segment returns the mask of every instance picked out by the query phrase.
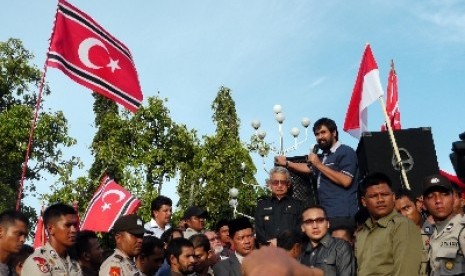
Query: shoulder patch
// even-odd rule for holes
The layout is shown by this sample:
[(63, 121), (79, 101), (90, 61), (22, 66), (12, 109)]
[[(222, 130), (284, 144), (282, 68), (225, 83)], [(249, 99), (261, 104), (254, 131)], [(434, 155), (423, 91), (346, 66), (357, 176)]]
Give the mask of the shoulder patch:
[(45, 259), (41, 257), (33, 257), (33, 261), (35, 262), (39, 269), (42, 273), (46, 273), (50, 272), (50, 267), (46, 260), (47, 259)]
[(109, 272), (109, 276), (121, 276), (121, 269), (120, 267), (112, 266), (111, 268), (110, 266)]

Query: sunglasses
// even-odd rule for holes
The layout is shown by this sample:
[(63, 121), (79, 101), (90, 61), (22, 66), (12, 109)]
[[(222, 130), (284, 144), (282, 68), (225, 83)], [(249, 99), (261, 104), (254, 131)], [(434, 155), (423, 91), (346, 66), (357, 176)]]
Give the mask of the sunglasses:
[(312, 219), (308, 219), (303, 221), (304, 224), (309, 225), (313, 225), (314, 223), (319, 224), (325, 223), (324, 222), (328, 219), (324, 217), (317, 217), (319, 218)]

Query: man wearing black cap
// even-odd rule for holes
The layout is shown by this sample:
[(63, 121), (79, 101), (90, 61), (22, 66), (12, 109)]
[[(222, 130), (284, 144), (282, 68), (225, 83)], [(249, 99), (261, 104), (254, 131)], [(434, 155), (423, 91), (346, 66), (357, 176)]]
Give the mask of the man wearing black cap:
[(197, 206), (190, 206), (185, 212), (183, 218), (187, 226), (185, 231), (184, 234), (184, 238), (189, 239), (191, 235), (202, 233), (204, 229), (205, 225), (205, 220), (208, 216), (208, 212), (205, 210)]
[(241, 276), (242, 274), (241, 268), (242, 260), (248, 255), (255, 249), (255, 239), (254, 234), (253, 227), (249, 220), (245, 217), (241, 217), (230, 221), (228, 225), (229, 227), (229, 231), (233, 247), (235, 248), (235, 253), (231, 255), (228, 259), (223, 260), (218, 263), (213, 267), (214, 275), (217, 276)]
[(465, 221), (461, 214), (454, 213), (454, 204), (456, 199), (453, 194), (453, 188), (451, 184), (447, 179), (440, 175), (432, 175), (424, 179), (423, 188), (423, 195), (424, 203), (428, 211), (432, 216), (435, 222), (433, 233), (430, 238), (430, 261), (431, 275), (465, 275), (465, 260), (464, 255), (465, 249)]
[(145, 232), (142, 220), (135, 214), (123, 216), (117, 219), (113, 227), (112, 232), (115, 237), (116, 247), (114, 253), (104, 261), (100, 268), (99, 275), (104, 276), (113, 275), (117, 276), (134, 275), (142, 275), (136, 266), (133, 258), (141, 253), (143, 237)]

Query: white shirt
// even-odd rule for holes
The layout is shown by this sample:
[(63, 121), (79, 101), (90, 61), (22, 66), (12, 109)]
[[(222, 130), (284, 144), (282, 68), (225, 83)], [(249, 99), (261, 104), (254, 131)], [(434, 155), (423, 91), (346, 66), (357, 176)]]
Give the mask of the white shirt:
[[(153, 218), (149, 221), (150, 222), (145, 223), (144, 228), (149, 231), (153, 232), (152, 236), (154, 236), (158, 238), (160, 238), (163, 233), (167, 230), (171, 228), (171, 224), (167, 224), (163, 230), (156, 222)], [(146, 235), (148, 235), (147, 233)]]

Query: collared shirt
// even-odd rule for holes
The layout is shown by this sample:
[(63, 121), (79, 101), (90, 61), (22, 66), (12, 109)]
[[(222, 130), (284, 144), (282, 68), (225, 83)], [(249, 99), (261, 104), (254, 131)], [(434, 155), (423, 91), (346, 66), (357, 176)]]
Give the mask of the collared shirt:
[(183, 234), (184, 238), (188, 239), (192, 236), (196, 234), (200, 234), (204, 232), (203, 231), (199, 231), (201, 232), (195, 230), (191, 228), (186, 228), (186, 229)]
[(55, 275), (79, 276), (82, 275), (81, 269), (77, 261), (71, 259), (69, 255), (66, 256), (66, 258), (61, 258), (52, 246), (47, 242), (44, 246), (37, 249), (28, 257), (24, 263), (22, 270), (22, 275), (46, 276)]
[(341, 186), (336, 184), (314, 167), (311, 168), (317, 178), (319, 203), (324, 207), (329, 218), (338, 217), (353, 217), (358, 209), (357, 193), (358, 187), (356, 176), (358, 165), (357, 156), (354, 150), (350, 147), (339, 142), (336, 142), (330, 150), (324, 153), (320, 157), (322, 164), (334, 170), (350, 176), (352, 179), (352, 183), (347, 189)]
[(149, 231), (153, 233), (154, 234), (150, 234), (150, 235), (160, 238), (163, 233), (167, 230), (171, 228), (171, 224), (167, 224), (163, 230), (157, 223), (153, 217), (150, 221), (144, 224), (144, 228)]
[(431, 275), (465, 275), (465, 260), (464, 256), (465, 248), (465, 220), (459, 213), (449, 220), (435, 223), (434, 231), (430, 238), (430, 259)]
[(357, 259), (358, 271), (358, 276), (373, 275), (395, 275), (399, 276), (412, 275), (418, 275), (421, 261), (422, 251), (422, 242), (419, 228), (409, 219), (399, 214), (394, 209), (390, 214), (374, 222), (369, 217), (365, 222), (361, 230), (356, 234), (355, 251), (355, 255)]
[(433, 232), (434, 228), (434, 226), (427, 221), (425, 221), (422, 226), (421, 231), (423, 249), (422, 250), (422, 257), (420, 270), (419, 275), (422, 276), (426, 276), (430, 274), (429, 263), (430, 240), (430, 237)]
[(141, 274), (136, 265), (133, 259), (128, 256), (122, 251), (116, 248), (113, 254), (108, 257), (102, 264), (100, 268), (99, 275), (100, 276), (116, 275), (121, 276), (140, 276)]
[(352, 248), (349, 243), (341, 239), (334, 238), (328, 232), (320, 241), (316, 247), (313, 247), (310, 241), (300, 257), (300, 262), (305, 265), (322, 269), (325, 276), (340, 275), (348, 276), (355, 275), (356, 271), (355, 264), (355, 259)]
[(242, 262), (244, 258), (245, 257), (241, 255), (236, 252), (235, 251), (235, 255), (241, 265), (242, 263)]
[(301, 201), (286, 195), (283, 198), (279, 199), (273, 196), (272, 197), (259, 200), (255, 211), (255, 226), (257, 241), (260, 244), (267, 244), (268, 240), (276, 238), (278, 234), (286, 230), (296, 230), (300, 232), (300, 228), (301, 214), (303, 209), (303, 205)]

